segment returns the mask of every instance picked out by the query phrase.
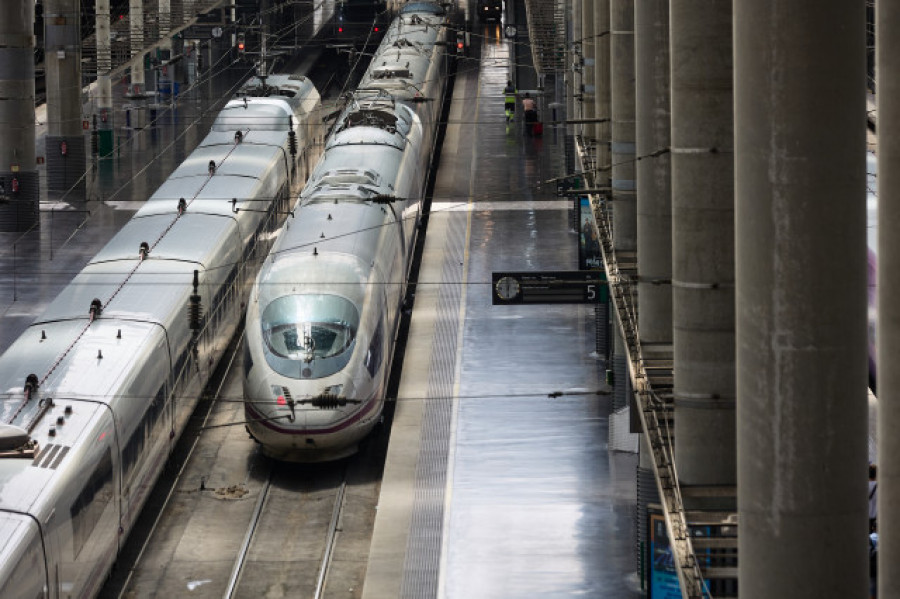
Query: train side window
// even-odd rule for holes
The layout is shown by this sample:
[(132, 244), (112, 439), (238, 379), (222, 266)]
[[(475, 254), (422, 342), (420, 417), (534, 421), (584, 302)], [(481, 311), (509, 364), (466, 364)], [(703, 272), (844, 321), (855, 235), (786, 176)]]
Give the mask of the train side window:
[(107, 506), (113, 498), (113, 476), (111, 454), (111, 449), (107, 447), (94, 471), (70, 508), (73, 530), (73, 549), (76, 560)]
[(143, 452), (144, 442), (144, 427), (139, 425), (134, 431), (123, 449), (122, 468), (124, 480), (129, 481), (133, 475), (133, 471)]
[(124, 449), (122, 463), (123, 480), (130, 484), (137, 464), (142, 456), (146, 441), (151, 439), (165, 406), (165, 386), (161, 386), (156, 394), (151, 400), (140, 424), (135, 428)]
[(378, 325), (373, 335), (370, 345), (366, 354), (364, 364), (371, 377), (374, 377), (380, 367), (383, 355), (383, 320), (379, 320)]

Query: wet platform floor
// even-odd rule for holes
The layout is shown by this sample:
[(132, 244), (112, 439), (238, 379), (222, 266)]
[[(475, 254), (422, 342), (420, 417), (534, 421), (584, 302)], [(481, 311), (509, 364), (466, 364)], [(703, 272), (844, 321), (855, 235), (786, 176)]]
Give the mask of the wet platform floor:
[(605, 394), (604, 364), (591, 355), (595, 346), (594, 307), (583, 305), (491, 305), (491, 272), (578, 269), (577, 235), (572, 225), (571, 200), (557, 198), (551, 179), (565, 173), (564, 129), (548, 127), (542, 138), (527, 137), (521, 122), (505, 123), (501, 94), (511, 66), (508, 44), (484, 28), (482, 54), (459, 67), (437, 180), (389, 448), (363, 597), (640, 597), (635, 545), (635, 454), (609, 452), (607, 442), (611, 398)]

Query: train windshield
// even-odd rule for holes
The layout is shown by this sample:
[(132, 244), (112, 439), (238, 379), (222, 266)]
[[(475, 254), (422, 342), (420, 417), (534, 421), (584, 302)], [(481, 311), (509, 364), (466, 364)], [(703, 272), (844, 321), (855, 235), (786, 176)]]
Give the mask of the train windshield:
[(351, 355), (359, 323), (359, 314), (355, 306), (347, 299), (336, 295), (291, 295), (276, 299), (265, 308), (262, 317), (262, 331), (266, 346), (268, 362), (280, 374), (294, 378), (319, 378), (338, 372), (347, 364)]

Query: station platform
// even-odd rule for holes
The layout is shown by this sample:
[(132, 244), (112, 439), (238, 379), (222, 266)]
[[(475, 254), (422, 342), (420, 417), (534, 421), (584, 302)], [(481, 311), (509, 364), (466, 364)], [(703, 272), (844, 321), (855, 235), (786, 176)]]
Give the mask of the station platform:
[(557, 197), (553, 178), (565, 175), (565, 127), (547, 127), (542, 137), (527, 137), (521, 119), (505, 123), (502, 91), (516, 62), (510, 55), (511, 44), (495, 34), (492, 25), (474, 33), (482, 41), (481, 54), (459, 64), (436, 183), (376, 518), (363, 595), (367, 599), (394, 597), (641, 597), (640, 583), (636, 574), (635, 511), (637, 454), (609, 451), (607, 441), (612, 401), (604, 380), (606, 364), (596, 358), (594, 311), (590, 305), (492, 305), (492, 272), (578, 269), (578, 233), (573, 229), (572, 200)]

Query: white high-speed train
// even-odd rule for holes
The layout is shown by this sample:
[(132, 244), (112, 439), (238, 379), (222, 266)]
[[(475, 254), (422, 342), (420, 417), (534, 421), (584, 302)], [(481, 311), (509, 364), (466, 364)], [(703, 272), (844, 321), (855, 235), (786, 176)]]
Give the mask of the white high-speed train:
[(359, 442), (380, 419), (400, 314), (434, 146), (446, 81), (446, 17), (440, 5), (430, 2), (411, 2), (402, 8), (388, 30), (348, 107), (341, 114), (326, 144), (325, 152), (299, 198), (296, 219), (288, 221), (258, 276), (248, 306), (245, 335), (244, 395), (248, 430), (269, 457), (298, 462), (334, 460), (356, 452)]
[(250, 285), (289, 207), (292, 181), (305, 175), (306, 164), (314, 164), (321, 120), (319, 95), (311, 82), (302, 77), (270, 76), (266, 82), (251, 80), (224, 108), (200, 145), (0, 358), (0, 598), (91, 597), (98, 592), (213, 369), (239, 323)]

